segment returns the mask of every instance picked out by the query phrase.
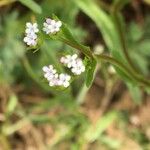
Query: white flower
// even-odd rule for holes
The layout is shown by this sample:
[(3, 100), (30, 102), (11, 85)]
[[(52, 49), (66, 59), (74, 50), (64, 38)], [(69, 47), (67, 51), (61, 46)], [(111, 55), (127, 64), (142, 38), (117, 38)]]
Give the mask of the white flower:
[(44, 71), (44, 77), (49, 81), (51, 81), (54, 77), (54, 76), (56, 73), (56, 71), (52, 65), (47, 66), (49, 67), (45, 66), (41, 69)]
[(39, 31), (37, 23), (33, 23), (33, 24), (29, 22), (27, 23), (26, 24), (26, 30), (25, 31), (26, 35), (23, 40), (28, 46), (36, 46), (37, 44), (37, 34), (35, 34), (39, 32)]
[(43, 26), (43, 31), (47, 33), (45, 34), (52, 34), (57, 32), (60, 31), (60, 27), (62, 26), (62, 22), (60, 21), (53, 20), (49, 18), (47, 18), (45, 22), (43, 24), (44, 28)]
[(70, 56), (72, 55), (67, 55), (66, 57), (62, 57), (60, 60), (60, 62), (64, 64), (65, 66), (66, 64), (68, 68), (74, 67), (72, 66), (76, 63), (77, 55), (78, 54), (73, 54), (75, 55)]
[(37, 35), (32, 33), (33, 34), (29, 34), (25, 37), (23, 38), (25, 39), (23, 39), (25, 43), (29, 46), (35, 46), (37, 43)]
[(58, 74), (57, 72), (52, 65), (48, 65), (50, 66), (44, 66), (42, 69), (44, 73), (44, 77), (48, 80), (49, 84), (49, 86), (53, 87), (54, 86), (64, 86), (65, 88), (69, 86), (70, 84), (69, 82), (71, 78), (69, 75), (61, 73), (62, 74)]
[(73, 66), (71, 70), (73, 74), (74, 73), (76, 75), (80, 75), (81, 73), (85, 71), (85, 67), (81, 59), (77, 59), (75, 64)]
[(58, 86), (59, 85), (58, 81), (59, 83), (58, 77), (59, 75), (58, 74), (54, 74), (52, 79), (50, 80), (49, 81), (49, 86)]
[(29, 22), (27, 23), (26, 24), (26, 28), (25, 33), (27, 34), (34, 33), (38, 33), (39, 31), (37, 23), (33, 23), (33, 24)]
[(61, 63), (65, 65), (69, 68), (73, 67), (72, 66), (76, 61), (77, 55), (76, 54), (72, 56), (70, 55), (66, 55), (66, 56), (61, 58), (60, 61)]
[(71, 78), (72, 77), (66, 74), (61, 73), (59, 76), (58, 84), (61, 86), (67, 87), (71, 84), (69, 82)]
[(83, 72), (85, 71), (85, 67), (81, 59), (79, 58), (78, 58), (77, 54), (73, 54), (75, 55), (70, 56), (72, 55), (66, 55), (65, 57), (61, 57), (60, 62), (65, 65), (69, 68), (71, 69), (72, 73), (76, 74), (74, 75), (79, 75)]

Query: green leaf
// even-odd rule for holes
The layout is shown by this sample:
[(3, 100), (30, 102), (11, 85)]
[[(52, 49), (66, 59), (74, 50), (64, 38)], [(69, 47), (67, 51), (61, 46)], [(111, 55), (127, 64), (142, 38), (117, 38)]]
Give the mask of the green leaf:
[(133, 23), (131, 23), (129, 27), (129, 32), (128, 30), (129, 34), (129, 38), (132, 39), (129, 41), (133, 40), (131, 41), (137, 41), (141, 39), (144, 33), (142, 29), (143, 28), (140, 28), (137, 24)]
[[(74, 3), (87, 15), (93, 20), (99, 29), (102, 34), (104, 40), (109, 50), (114, 58), (122, 62), (123, 60), (125, 64), (126, 62), (126, 61), (123, 56), (122, 51), (122, 47), (120, 39), (118, 32), (118, 31), (115, 24), (112, 16), (108, 14), (100, 7), (94, 2), (96, 1), (88, 0), (74, 0)], [(131, 81), (119, 68), (116, 70), (119, 75), (120, 75), (122, 79), (128, 82)]]
[(141, 71), (142, 74), (147, 75), (148, 75), (149, 71), (148, 64), (149, 66), (147, 59), (147, 58), (142, 55), (138, 53), (135, 52), (137, 51), (132, 52), (134, 51), (129, 52), (132, 54), (132, 58), (134, 62), (136, 62), (135, 66), (137, 67), (139, 71)]
[(116, 34), (117, 32), (111, 16), (110, 16), (97, 5), (94, 1), (90, 0), (74, 0), (74, 3), (86, 14), (94, 21), (101, 32), (105, 41), (105, 42), (107, 46), (111, 52), (120, 50), (121, 48), (120, 44), (120, 40), (117, 34)]
[(150, 40), (148, 39), (146, 39), (140, 42), (141, 43), (136, 43), (136, 45), (135, 49), (138, 50), (139, 53), (145, 56), (148, 56), (149, 58), (150, 54)]
[(128, 83), (127, 85), (130, 92), (133, 100), (135, 103), (136, 104), (140, 105), (142, 102), (142, 92), (140, 88), (138, 86)]
[(86, 86), (89, 87), (90, 87), (93, 81), (95, 76), (96, 66), (97, 63), (95, 59), (91, 59), (90, 61), (89, 59), (86, 67), (87, 68), (86, 79)]
[(30, 9), (36, 13), (41, 14), (42, 13), (42, 9), (41, 9), (40, 5), (38, 5), (35, 1), (31, 0), (18, 0), (18, 1)]

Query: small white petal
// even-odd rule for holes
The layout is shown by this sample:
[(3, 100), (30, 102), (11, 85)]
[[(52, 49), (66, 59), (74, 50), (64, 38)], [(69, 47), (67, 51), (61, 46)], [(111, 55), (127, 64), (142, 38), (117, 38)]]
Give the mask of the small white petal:
[(46, 66), (45, 66), (41, 69), (45, 72), (49, 71), (49, 68)]
[(60, 21), (57, 21), (56, 23), (58, 28), (59, 26), (59, 29), (62, 25), (62, 22)]
[(75, 54), (71, 57), (74, 59), (76, 59), (78, 57), (77, 54)]
[(24, 37), (23, 41), (26, 42), (28, 41), (28, 37)]
[(70, 84), (69, 82), (64, 82), (63, 85), (66, 89)]
[(28, 23), (27, 21), (26, 26), (28, 28), (32, 27), (32, 25), (29, 21)]
[(53, 21), (49, 18), (47, 18), (46, 21), (47, 24), (51, 24), (51, 21)]

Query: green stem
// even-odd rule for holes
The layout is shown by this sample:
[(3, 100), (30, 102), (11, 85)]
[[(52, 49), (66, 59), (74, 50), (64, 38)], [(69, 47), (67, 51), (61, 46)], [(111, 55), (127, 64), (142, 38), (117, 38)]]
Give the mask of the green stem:
[(89, 89), (86, 85), (85, 82), (80, 90), (79, 94), (77, 96), (76, 100), (77, 104), (81, 104), (79, 105), (83, 104), (85, 97)]
[(131, 69), (136, 73), (140, 72), (139, 71), (138, 72), (134, 65), (131, 59), (129, 54), (128, 53), (128, 49), (126, 43), (125, 35), (123, 30), (122, 27), (119, 16), (119, 9), (115, 9), (113, 12), (114, 18), (115, 19), (116, 29), (118, 30), (118, 34), (119, 34), (122, 47), (122, 50), (125, 57)]
[(91, 53), (90, 48), (89, 50), (85, 50), (85, 46), (84, 48), (81, 44), (80, 46), (76, 41), (75, 43), (71, 42), (68, 40), (64, 38), (60, 38), (59, 40), (74, 48), (79, 50), (80, 51), (85, 54), (85, 56), (89, 57), (87, 58), (92, 58), (93, 59), (94, 58), (92, 52)]
[(104, 55), (97, 55), (96, 57), (99, 61), (99, 59), (105, 61), (106, 61), (113, 64), (114, 65), (118, 67), (127, 74), (130, 78), (135, 80), (141, 84), (143, 86), (144, 85), (145, 86), (149, 86), (150, 88), (150, 82), (148, 80), (144, 79), (143, 78), (143, 77), (137, 74), (134, 73), (136, 72), (134, 72), (129, 68), (125, 66), (127, 65), (125, 65), (121, 62), (117, 60), (110, 56)]

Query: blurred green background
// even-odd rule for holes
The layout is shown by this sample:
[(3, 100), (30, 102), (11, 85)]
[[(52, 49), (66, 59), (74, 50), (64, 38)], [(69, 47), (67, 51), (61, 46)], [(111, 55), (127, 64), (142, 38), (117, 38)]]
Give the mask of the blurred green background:
[(41, 29), (45, 18), (50, 17), (54, 14), (61, 20), (66, 23), (77, 40), (83, 44), (91, 46), (94, 53), (110, 53), (115, 57), (126, 63), (119, 50), (122, 46), (120, 37), (115, 27), (115, 19), (112, 12), (117, 9), (125, 39), (125, 43), (132, 61), (137, 69), (146, 77), (150, 77), (150, 0), (144, 0), (71, 0), (39, 0), (35, 1), (31, 0), (0, 0), (0, 150), (96, 150), (150, 150), (150, 103), (149, 88), (146, 93), (143, 88), (139, 88), (136, 84), (130, 84), (130, 81), (123, 75), (117, 74), (112, 65), (103, 62), (97, 65), (97, 72), (92, 86), (88, 89), (85, 85), (85, 73), (75, 80), (68, 89), (61, 91), (51, 88), (43, 81), (42, 66), (52, 64), (61, 70), (65, 70), (59, 63), (60, 56), (65, 53), (78, 53), (83, 57), (78, 51), (60, 42), (48, 40), (45, 40), (41, 47), (36, 51), (27, 48), (23, 41), (25, 27), (25, 23), (33, 19), (36, 19)]

